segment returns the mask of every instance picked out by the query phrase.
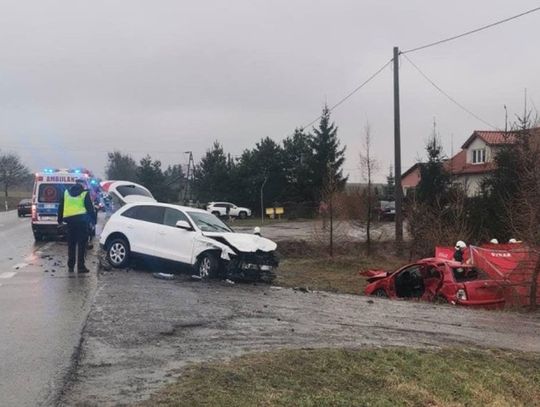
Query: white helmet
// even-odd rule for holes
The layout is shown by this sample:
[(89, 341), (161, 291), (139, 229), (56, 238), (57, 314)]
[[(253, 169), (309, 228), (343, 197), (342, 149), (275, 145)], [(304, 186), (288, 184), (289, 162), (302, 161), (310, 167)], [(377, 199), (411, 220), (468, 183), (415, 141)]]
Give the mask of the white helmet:
[(465, 242), (460, 240), (461, 241), (456, 242), (455, 247), (457, 249), (462, 249), (466, 248), (466, 244)]
[(253, 231), (255, 235), (259, 235), (259, 236), (261, 235), (261, 231), (260, 227), (256, 226), (254, 229), (254, 231)]
[(497, 244), (499, 243), (497, 239), (495, 238), (494, 238), (490, 240), (490, 243), (493, 244)]
[(509, 239), (508, 243), (512, 244), (517, 243), (517, 240), (514, 238), (510, 238), (512, 239)]

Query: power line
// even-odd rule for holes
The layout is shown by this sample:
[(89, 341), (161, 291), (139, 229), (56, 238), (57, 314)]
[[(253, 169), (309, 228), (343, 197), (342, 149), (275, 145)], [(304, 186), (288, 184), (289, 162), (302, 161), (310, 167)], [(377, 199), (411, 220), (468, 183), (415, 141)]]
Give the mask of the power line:
[[(365, 81), (350, 92), (340, 100), (328, 109), (330, 113), (331, 112), (351, 97), (366, 85), (385, 69), (391, 62), (392, 64), (392, 59), (391, 59), (376, 71), (367, 79)], [(321, 119), (323, 115), (319, 115), (319, 116), (303, 126), (301, 126), (301, 129), (305, 129)]]
[(441, 88), (421, 70), (407, 55), (403, 55), (407, 60), (421, 75), (425, 79), (434, 87), (452, 102), (470, 115), (486, 125), (496, 130), (500, 130), (498, 127), (493, 125), (486, 121), (464, 106), (447, 93)]
[(524, 12), (495, 22), (472, 30), (466, 32), (461, 34), (457, 35), (444, 39), (430, 43), (414, 48), (400, 52), (403, 54), (410, 53), (441, 44), (461, 38), (493, 27), (507, 22), (532, 13), (540, 10), (540, 7), (537, 7)]

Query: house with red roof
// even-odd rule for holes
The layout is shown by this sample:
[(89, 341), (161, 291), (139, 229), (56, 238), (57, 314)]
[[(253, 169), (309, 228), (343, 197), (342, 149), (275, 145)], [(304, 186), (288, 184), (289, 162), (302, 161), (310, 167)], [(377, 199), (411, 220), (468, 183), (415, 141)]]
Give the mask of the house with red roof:
[[(446, 169), (452, 176), (452, 183), (462, 185), (468, 196), (473, 196), (479, 194), (483, 179), (495, 169), (494, 157), (503, 145), (514, 143), (519, 135), (517, 132), (491, 131), (476, 130), (472, 134), (465, 142), (462, 146), (462, 150), (444, 163)], [(418, 162), (402, 174), (401, 184), (405, 194), (419, 183), (420, 179), (420, 165)], [(540, 128), (531, 129), (535, 136), (540, 137)]]

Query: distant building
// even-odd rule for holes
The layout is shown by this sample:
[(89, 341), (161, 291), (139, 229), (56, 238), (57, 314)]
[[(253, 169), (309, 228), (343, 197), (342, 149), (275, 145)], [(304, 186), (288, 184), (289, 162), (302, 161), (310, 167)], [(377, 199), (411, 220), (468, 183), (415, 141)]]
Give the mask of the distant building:
[[(445, 161), (444, 165), (446, 169), (452, 176), (454, 184), (460, 184), (466, 192), (468, 196), (475, 196), (480, 192), (481, 184), (484, 178), (495, 169), (494, 158), (501, 146), (515, 142), (518, 133), (514, 132), (494, 131), (485, 131), (475, 130), (462, 146), (462, 150), (451, 158)], [(420, 178), (420, 164), (418, 162), (402, 174), (401, 184), (405, 195), (410, 190), (418, 185)], [(540, 137), (540, 128), (536, 128), (531, 131)]]

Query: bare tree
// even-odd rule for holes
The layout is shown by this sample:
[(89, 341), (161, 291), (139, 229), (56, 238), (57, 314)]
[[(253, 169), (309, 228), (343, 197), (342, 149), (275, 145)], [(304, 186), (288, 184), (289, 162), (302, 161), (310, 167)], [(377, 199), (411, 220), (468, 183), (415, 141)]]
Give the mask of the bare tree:
[(11, 187), (18, 185), (25, 181), (30, 175), (28, 168), (24, 165), (16, 154), (10, 153), (0, 154), (0, 183), (3, 187), (5, 199), (5, 203), (6, 211), (8, 208), (8, 192)]
[(379, 169), (379, 162), (372, 156), (371, 145), (371, 131), (369, 123), (365, 125), (364, 134), (364, 138), (362, 148), (359, 156), (361, 173), (363, 180), (367, 182), (367, 187), (364, 192), (365, 201), (365, 205), (366, 245), (366, 251), (368, 256), (370, 255), (371, 247), (371, 232), (372, 216), (375, 203), (375, 195), (372, 183), (372, 178)]

